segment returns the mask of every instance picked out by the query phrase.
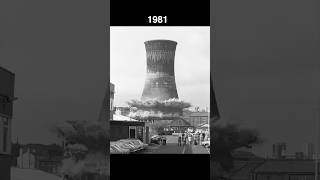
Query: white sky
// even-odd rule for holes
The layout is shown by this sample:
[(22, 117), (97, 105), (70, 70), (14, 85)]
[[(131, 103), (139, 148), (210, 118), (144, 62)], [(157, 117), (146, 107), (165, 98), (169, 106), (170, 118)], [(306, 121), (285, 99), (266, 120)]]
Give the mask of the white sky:
[(179, 99), (189, 102), (194, 106), (198, 106), (202, 108), (210, 107), (210, 27), (111, 27), (110, 34), (110, 81), (115, 84), (115, 98), (114, 100), (115, 106), (127, 106), (126, 102), (132, 99), (140, 99), (144, 86), (146, 74), (146, 52), (144, 42), (148, 40), (159, 39), (164, 39), (176, 41), (177, 45), (175, 56), (175, 77)]

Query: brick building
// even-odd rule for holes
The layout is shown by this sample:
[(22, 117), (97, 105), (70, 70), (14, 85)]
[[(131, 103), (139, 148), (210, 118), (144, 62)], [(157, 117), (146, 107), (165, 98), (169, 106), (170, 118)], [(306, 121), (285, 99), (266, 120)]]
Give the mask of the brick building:
[(188, 122), (189, 122), (191, 126), (195, 127), (195, 128), (200, 126), (206, 123), (208, 123), (208, 119), (209, 113), (204, 111), (202, 112), (194, 112), (187, 110), (186, 109), (183, 113), (183, 119), (184, 119)]

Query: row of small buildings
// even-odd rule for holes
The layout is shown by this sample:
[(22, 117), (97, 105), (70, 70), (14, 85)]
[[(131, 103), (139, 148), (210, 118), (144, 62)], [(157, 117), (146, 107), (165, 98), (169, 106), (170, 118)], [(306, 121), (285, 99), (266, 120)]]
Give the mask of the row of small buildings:
[[(315, 180), (315, 161), (306, 159), (266, 159), (255, 157), (252, 153), (248, 152), (243, 152), (239, 151), (233, 156), (236, 156), (236, 160), (234, 162), (234, 168), (223, 176), (225, 180), (285, 180)], [(320, 180), (319, 175), (317, 180)]]
[[(139, 139), (145, 143), (149, 143), (150, 141), (151, 128), (149, 126), (149, 122), (139, 121), (129, 117), (130, 107), (115, 107), (114, 104), (115, 85), (110, 82), (110, 140), (115, 141), (121, 139), (131, 138), (135, 138)], [(205, 127), (208, 131), (208, 121), (209, 113), (205, 111), (201, 111), (193, 112), (195, 111), (184, 110), (181, 119), (175, 120), (169, 125), (171, 131), (172, 130), (179, 132), (188, 128), (196, 128)]]
[(234, 169), (233, 172), (226, 176), (226, 179), (235, 180), (315, 180), (315, 162), (311, 160), (293, 160), (295, 159), (287, 160), (281, 160), (270, 159), (266, 160), (260, 160), (245, 162), (237, 161), (237, 168)]
[(286, 143), (282, 142), (281, 143), (277, 143), (273, 144), (272, 149), (272, 158), (277, 159), (313, 159), (315, 158), (316, 152), (315, 145), (312, 143), (307, 143), (306, 142), (304, 151), (295, 152), (294, 154), (288, 154), (287, 151), (287, 147)]
[(58, 167), (61, 165), (61, 161), (63, 156), (63, 150), (62, 146), (56, 145), (47, 145), (35, 144), (21, 145), (17, 142), (14, 144), (12, 144), (11, 139), (12, 128), (13, 108), (13, 102), (17, 99), (14, 95), (15, 79), (15, 74), (12, 72), (0, 66), (0, 180), (10, 180), (11, 166), (15, 166), (20, 168), (37, 169), (55, 174), (58, 173)]
[(110, 141), (116, 141), (120, 139), (135, 138), (139, 139), (144, 142), (148, 142), (149, 140), (149, 131), (148, 126), (145, 126), (145, 122), (141, 122), (124, 115), (120, 113), (116, 113), (115, 111), (114, 104), (114, 100), (115, 88), (114, 84), (110, 83), (110, 119), (109, 123), (110, 127)]

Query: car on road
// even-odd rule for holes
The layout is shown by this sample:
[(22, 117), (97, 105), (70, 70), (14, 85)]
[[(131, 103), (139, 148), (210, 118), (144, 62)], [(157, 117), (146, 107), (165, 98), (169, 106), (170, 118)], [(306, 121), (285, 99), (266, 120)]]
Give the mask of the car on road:
[(155, 135), (151, 137), (151, 143), (158, 144), (162, 144), (160, 143), (167, 140), (165, 136)]
[(208, 148), (210, 147), (210, 138), (208, 138), (208, 140), (201, 142), (201, 145)]

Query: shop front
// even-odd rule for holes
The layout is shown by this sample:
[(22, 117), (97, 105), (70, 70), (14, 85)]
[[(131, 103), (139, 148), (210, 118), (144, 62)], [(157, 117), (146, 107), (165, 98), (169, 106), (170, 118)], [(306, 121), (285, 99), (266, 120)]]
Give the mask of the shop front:
[(139, 139), (144, 142), (146, 141), (145, 132), (145, 124), (144, 122), (134, 121), (110, 121), (110, 141), (116, 141), (122, 139), (128, 139), (130, 138)]

